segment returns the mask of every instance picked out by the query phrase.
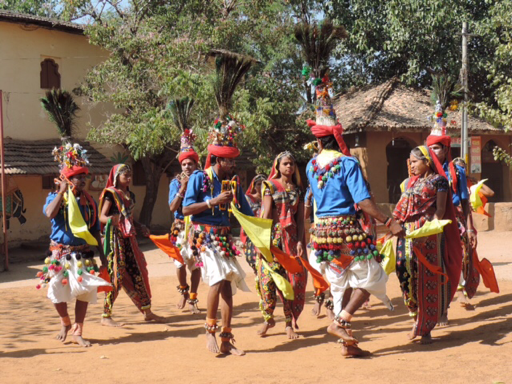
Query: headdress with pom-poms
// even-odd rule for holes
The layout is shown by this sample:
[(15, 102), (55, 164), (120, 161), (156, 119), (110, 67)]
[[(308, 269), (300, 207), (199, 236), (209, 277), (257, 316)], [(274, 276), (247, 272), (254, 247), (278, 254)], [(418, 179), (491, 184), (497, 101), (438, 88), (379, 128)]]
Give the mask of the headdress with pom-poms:
[(224, 50), (211, 50), (209, 56), (215, 57), (216, 73), (214, 84), (215, 97), (219, 110), (219, 116), (215, 121), (209, 131), (208, 140), (209, 143), (208, 148), (209, 155), (204, 168), (210, 167), (210, 160), (211, 154), (220, 157), (234, 158), (239, 156), (238, 142), (241, 134), (245, 128), (236, 118), (229, 114), (229, 110), (232, 104), (232, 97), (238, 85), (251, 68), (257, 61), (251, 57)]
[(87, 152), (81, 145), (77, 143), (73, 144), (63, 141), (62, 146), (53, 148), (52, 154), (54, 157), (54, 161), (59, 162), (60, 173), (67, 177), (81, 173), (88, 173), (87, 167), (90, 165)]
[(196, 137), (189, 125), (189, 119), (192, 108), (194, 104), (194, 100), (187, 97), (182, 97), (184, 98), (172, 100), (169, 104), (169, 108), (173, 117), (174, 123), (182, 132), (180, 140), (180, 151), (178, 157), (180, 163), (187, 158), (193, 159), (197, 164), (199, 161), (199, 157), (194, 148), (193, 145), (196, 139)]

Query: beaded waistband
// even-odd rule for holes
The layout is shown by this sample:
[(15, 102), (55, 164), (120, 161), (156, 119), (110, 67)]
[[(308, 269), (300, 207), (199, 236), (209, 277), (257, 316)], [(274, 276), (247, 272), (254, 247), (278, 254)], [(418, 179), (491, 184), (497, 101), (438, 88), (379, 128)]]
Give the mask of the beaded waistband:
[(192, 227), (195, 231), (206, 232), (210, 233), (215, 234), (225, 235), (230, 233), (231, 231), (231, 227), (227, 226), (216, 226), (205, 224), (192, 222)]
[(76, 252), (87, 251), (89, 250), (89, 246), (88, 244), (78, 245), (79, 246), (67, 245), (58, 243), (52, 240), (49, 247), (50, 251), (59, 250), (63, 251)]

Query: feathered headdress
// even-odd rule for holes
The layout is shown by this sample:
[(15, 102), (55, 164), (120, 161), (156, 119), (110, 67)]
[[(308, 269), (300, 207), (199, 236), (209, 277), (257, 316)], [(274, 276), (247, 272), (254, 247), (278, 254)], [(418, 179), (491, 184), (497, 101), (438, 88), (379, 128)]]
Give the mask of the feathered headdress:
[(182, 132), (180, 143), (179, 163), (188, 158), (193, 159), (197, 164), (199, 161), (199, 157), (193, 147), (196, 136), (190, 128), (189, 125), (189, 118), (191, 110), (194, 104), (194, 100), (184, 96), (184, 98), (172, 100), (169, 105), (170, 110), (175, 124)]
[(216, 119), (212, 128), (210, 128), (208, 139), (209, 143), (208, 148), (209, 155), (204, 168), (210, 167), (210, 156), (213, 155), (220, 157), (234, 158), (239, 156), (240, 152), (237, 146), (238, 139), (245, 127), (229, 114), (232, 97), (238, 85), (254, 64), (256, 60), (250, 57), (231, 52), (224, 50), (211, 50), (209, 56), (215, 57), (216, 75), (214, 85), (215, 96), (219, 110), (219, 118)]
[[(430, 121), (435, 121), (430, 135), (426, 138), (426, 145), (429, 147), (435, 144), (441, 144), (448, 148), (446, 159), (449, 164), (449, 170), (452, 188), (455, 191), (457, 191), (457, 179), (455, 167), (451, 159), (451, 153), (450, 149), (451, 145), (451, 137), (447, 134), (446, 130), (448, 123), (448, 115), (446, 110), (450, 104), (450, 98), (452, 98), (455, 93), (456, 81), (451, 78), (450, 76), (442, 74), (432, 74), (433, 84), (432, 99), (436, 101), (435, 112), (433, 116), (428, 116)], [(452, 103), (451, 107), (452, 111), (456, 107), (457, 103)], [(440, 173), (446, 177), (446, 173), (441, 169)], [(455, 125), (455, 121), (451, 121), (450, 124)]]
[(334, 26), (331, 20), (327, 19), (322, 22), (320, 26), (316, 24), (302, 23), (297, 24), (295, 28), (295, 37), (302, 47), (302, 52), (307, 64), (303, 69), (302, 73), (304, 77), (309, 78), (309, 83), (315, 86), (316, 94), (316, 104), (315, 109), (316, 117), (316, 121), (308, 120), (307, 123), (311, 128), (314, 135), (319, 138), (331, 135), (334, 135), (340, 148), (345, 155), (349, 156), (350, 154), (342, 136), (343, 129), (337, 118), (331, 98), (332, 83), (329, 78), (328, 73), (328, 66), (331, 53), (335, 48), (339, 40), (348, 36), (343, 26)]
[(433, 84), (433, 90), (431, 96), (432, 100), (435, 101), (435, 110), (434, 114), (428, 116), (429, 121), (433, 121), (434, 125), (431, 132), (431, 135), (438, 136), (446, 135), (446, 129), (449, 125), (453, 126), (457, 123), (453, 121), (448, 122), (448, 115), (447, 111), (448, 109), (453, 111), (457, 109), (458, 103), (457, 101), (450, 101), (455, 94), (456, 81), (451, 78), (450, 76), (442, 74), (432, 74)]
[(60, 173), (68, 178), (81, 173), (88, 173), (88, 167), (90, 164), (88, 159), (87, 150), (82, 148), (78, 143), (72, 144), (69, 142), (65, 142), (59, 147), (55, 147), (52, 152), (55, 161), (59, 163)]

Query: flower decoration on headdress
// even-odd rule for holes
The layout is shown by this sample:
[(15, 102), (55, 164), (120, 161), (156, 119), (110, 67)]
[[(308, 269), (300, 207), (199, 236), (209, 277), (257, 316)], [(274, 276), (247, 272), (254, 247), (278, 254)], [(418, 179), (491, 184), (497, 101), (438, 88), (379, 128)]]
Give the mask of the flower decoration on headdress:
[(187, 152), (192, 151), (194, 150), (193, 145), (197, 137), (194, 133), (192, 129), (185, 129), (181, 137), (181, 141), (180, 152)]
[(240, 123), (229, 114), (225, 117), (225, 121), (218, 119), (215, 120), (214, 125), (209, 132), (208, 140), (212, 145), (217, 146), (237, 147), (238, 141), (240, 135), (244, 130), (246, 126), (239, 124)]
[(309, 151), (314, 152), (318, 152), (318, 145), (317, 141), (312, 141), (308, 143), (306, 143), (303, 147), (303, 149)]
[(87, 150), (82, 148), (82, 146), (77, 143), (73, 144), (69, 142), (65, 142), (59, 147), (55, 147), (52, 152), (52, 154), (54, 157), (54, 161), (58, 162), (61, 170), (66, 168), (79, 167), (86, 167), (90, 165), (88, 157)]

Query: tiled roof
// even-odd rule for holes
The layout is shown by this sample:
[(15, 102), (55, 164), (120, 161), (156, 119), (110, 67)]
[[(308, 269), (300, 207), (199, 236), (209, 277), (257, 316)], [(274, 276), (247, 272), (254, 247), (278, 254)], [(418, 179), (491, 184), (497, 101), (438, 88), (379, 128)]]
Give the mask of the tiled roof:
[(60, 31), (77, 34), (83, 34), (85, 27), (82, 25), (70, 22), (60, 20), (25, 14), (4, 10), (0, 10), (0, 21), (4, 21), (14, 23), (27, 24), (31, 24), (50, 29), (60, 30)]
[[(57, 163), (55, 162), (51, 153), (54, 147), (62, 145), (59, 139), (50, 140), (32, 141), (14, 140), (7, 138), (4, 143), (5, 153), (5, 173), (11, 175), (45, 175), (56, 174), (59, 172)], [(108, 174), (111, 168), (114, 164), (85, 141), (80, 144), (88, 151), (90, 164), (89, 171), (94, 174)]]
[[(336, 97), (334, 105), (337, 115), (344, 129), (344, 133), (352, 133), (364, 131), (386, 131), (419, 132), (429, 132), (433, 124), (427, 120), (427, 116), (433, 114), (434, 107), (430, 97), (431, 91), (427, 90), (410, 88), (401, 83), (396, 77), (380, 85), (363, 87)], [(512, 134), (512, 132), (507, 133), (504, 129), (495, 127), (481, 119), (469, 115), (469, 133), (474, 134)], [(448, 121), (456, 121), (456, 128), (448, 128), (448, 132), (460, 132), (462, 112), (449, 112)]]

